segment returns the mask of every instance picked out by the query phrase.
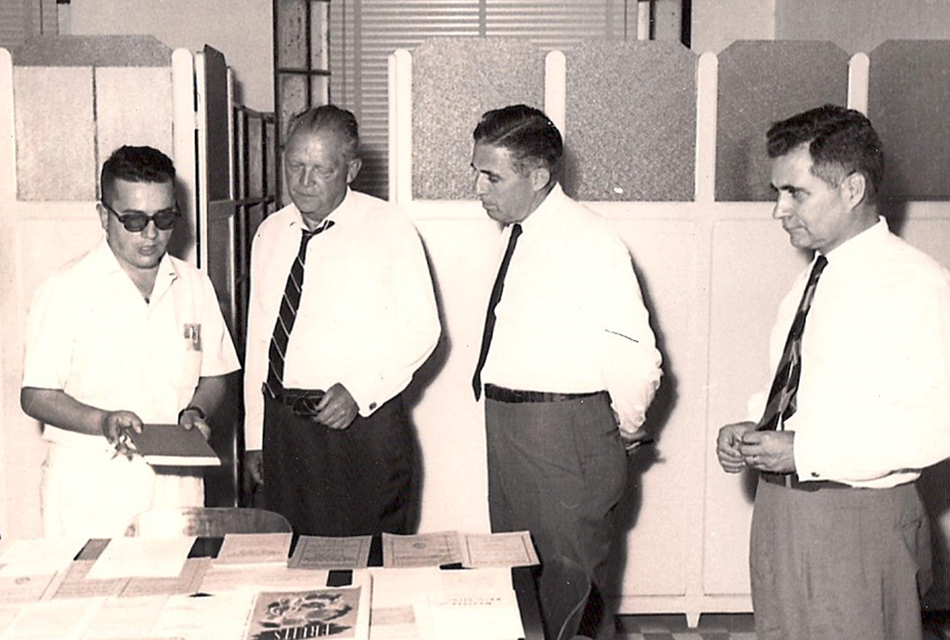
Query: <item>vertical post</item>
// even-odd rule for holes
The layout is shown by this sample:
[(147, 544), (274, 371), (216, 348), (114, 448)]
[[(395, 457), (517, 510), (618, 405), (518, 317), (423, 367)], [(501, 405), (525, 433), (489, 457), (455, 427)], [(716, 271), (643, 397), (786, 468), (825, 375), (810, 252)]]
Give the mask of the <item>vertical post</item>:
[(14, 109), (13, 74), (12, 56), (7, 49), (0, 48), (0, 203), (14, 201), (17, 195), (15, 130)]
[(716, 139), (717, 131), (718, 95), (718, 59), (713, 52), (705, 52), (700, 56), (697, 67), (697, 113), (695, 183), (695, 202), (700, 203), (711, 203), (715, 201)]
[(562, 137), (566, 137), (566, 58), (564, 53), (560, 51), (550, 51), (545, 58), (545, 102), (544, 111), (561, 132)]
[(638, 9), (637, 30), (637, 40), (643, 41), (653, 39), (653, 23), (655, 7), (654, 6), (654, 0), (638, 0), (637, 5)]
[(389, 102), (388, 107), (389, 131), (388, 174), (388, 197), (390, 201), (403, 206), (411, 202), (413, 196), (412, 185), (412, 58), (409, 50), (399, 49), (388, 57)]
[[(172, 55), (173, 129), (173, 158), (182, 191), (182, 199), (179, 203), (183, 215), (197, 232), (197, 209), (198, 186), (197, 179), (198, 163), (196, 144), (196, 95), (194, 58), (189, 50), (181, 48), (175, 50)], [(181, 258), (200, 267), (196, 242), (188, 244)]]
[(869, 73), (870, 61), (869, 56), (865, 53), (857, 53), (852, 56), (849, 63), (848, 106), (867, 115), (869, 103)]

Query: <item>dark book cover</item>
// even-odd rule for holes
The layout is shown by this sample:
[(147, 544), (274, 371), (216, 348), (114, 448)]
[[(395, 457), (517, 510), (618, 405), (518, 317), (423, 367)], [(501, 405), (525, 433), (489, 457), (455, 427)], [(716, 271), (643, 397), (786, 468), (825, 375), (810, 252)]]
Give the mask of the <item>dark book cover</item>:
[(219, 466), (222, 462), (197, 428), (186, 430), (176, 424), (145, 424), (141, 434), (129, 429), (128, 434), (136, 451), (151, 465), (193, 466)]

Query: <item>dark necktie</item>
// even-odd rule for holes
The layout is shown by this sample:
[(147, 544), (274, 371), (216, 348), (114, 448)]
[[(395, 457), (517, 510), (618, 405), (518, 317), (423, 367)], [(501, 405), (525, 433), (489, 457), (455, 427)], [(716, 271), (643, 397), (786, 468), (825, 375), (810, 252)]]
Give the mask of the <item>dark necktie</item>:
[(758, 425), (756, 430), (775, 430), (784, 428), (784, 421), (792, 416), (796, 410), (796, 397), (801, 375), (801, 346), (806, 318), (812, 302), (819, 277), (827, 264), (827, 260), (823, 255), (819, 255), (814, 264), (793, 322), (770, 390), (767, 407)]
[(268, 360), (268, 373), (265, 384), (267, 391), (273, 399), (283, 390), (283, 377), (286, 351), (299, 307), (302, 292), (307, 246), (313, 237), (333, 226), (334, 221), (327, 221), (316, 230), (303, 230), (299, 249), (289, 272), (270, 344)]
[(518, 238), (522, 232), (521, 224), (515, 223), (512, 228), (507, 248), (502, 261), (492, 290), (486, 316), (479, 358), (472, 381), (473, 388), (476, 400), (480, 398), (482, 389), (481, 376), (482, 369), (487, 359), (496, 318), (495, 309), (502, 296), (505, 276), (511, 260)]

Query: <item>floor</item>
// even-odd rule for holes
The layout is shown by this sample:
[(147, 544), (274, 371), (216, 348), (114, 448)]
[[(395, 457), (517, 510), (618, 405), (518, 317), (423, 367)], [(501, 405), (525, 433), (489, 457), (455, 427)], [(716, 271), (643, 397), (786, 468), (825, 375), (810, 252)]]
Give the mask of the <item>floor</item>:
[[(626, 615), (618, 617), (618, 628), (621, 630), (616, 640), (756, 640), (752, 614), (707, 614), (702, 616), (697, 627), (688, 627), (685, 616), (681, 615)], [(923, 618), (925, 631), (923, 640), (950, 640), (950, 612), (933, 612), (924, 614)]]

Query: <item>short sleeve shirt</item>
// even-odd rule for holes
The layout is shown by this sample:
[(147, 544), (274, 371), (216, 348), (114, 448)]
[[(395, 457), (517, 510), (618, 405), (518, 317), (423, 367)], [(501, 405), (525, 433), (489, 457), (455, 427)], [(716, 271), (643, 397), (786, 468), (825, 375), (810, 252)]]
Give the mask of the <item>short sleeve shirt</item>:
[[(118, 262), (104, 238), (94, 249), (44, 282), (35, 294), (28, 317), (23, 386), (61, 390), (82, 403), (106, 410), (127, 410), (135, 412), (144, 422), (175, 423), (179, 411), (191, 401), (199, 378), (226, 374), (239, 368), (237, 357), (210, 280), (192, 265), (167, 255), (162, 258), (152, 294), (147, 303)], [(47, 426), (43, 434), (50, 441), (100, 447), (108, 446), (104, 439)]]

